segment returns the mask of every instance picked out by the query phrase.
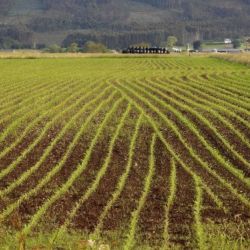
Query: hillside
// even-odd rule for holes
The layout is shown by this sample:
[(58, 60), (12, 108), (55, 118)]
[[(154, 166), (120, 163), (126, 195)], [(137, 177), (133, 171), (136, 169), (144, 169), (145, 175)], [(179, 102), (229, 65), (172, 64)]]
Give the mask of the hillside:
[(76, 39), (79, 43), (83, 43), (87, 40), (97, 40), (102, 42), (111, 47), (123, 47), (133, 43), (145, 41), (158, 45), (165, 40), (168, 35), (176, 35), (181, 43), (191, 42), (195, 39), (221, 39), (225, 37), (236, 37), (244, 35), (249, 35), (250, 31), (249, 25), (250, 21), (250, 0), (225, 0), (217, 1), (213, 0), (206, 2), (199, 0), (97, 0), (0, 0), (0, 44), (16, 43), (27, 44), (27, 46), (34, 43), (39, 44), (68, 43)]

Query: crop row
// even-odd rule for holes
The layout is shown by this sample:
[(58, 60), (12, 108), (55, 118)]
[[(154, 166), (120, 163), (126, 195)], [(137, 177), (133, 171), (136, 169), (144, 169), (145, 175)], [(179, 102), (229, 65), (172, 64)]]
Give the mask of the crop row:
[[(133, 186), (133, 181), (138, 180), (131, 178), (133, 171), (143, 172), (136, 150), (145, 125), (149, 129), (144, 131), (150, 139), (146, 147), (150, 153), (143, 158), (145, 174), (140, 176), (140, 187), (133, 205), (127, 204), (130, 215), (126, 220), (122, 218), (126, 230), (121, 240), (125, 249), (134, 249), (140, 240), (141, 218), (147, 217), (146, 205), (151, 206), (159, 201), (152, 200), (157, 178), (156, 173), (159, 168), (168, 168), (164, 181), (166, 188), (166, 197), (158, 203), (164, 213), (159, 226), (162, 249), (171, 248), (174, 218), (176, 214), (175, 207), (182, 188), (193, 188), (184, 205), (190, 204), (189, 211), (187, 217), (192, 225), (188, 225), (188, 229), (195, 238), (195, 244), (198, 249), (204, 249), (206, 244), (206, 234), (203, 222), (204, 200), (208, 197), (212, 205), (229, 217), (239, 203), (244, 211), (249, 210), (250, 166), (248, 153), (250, 149), (249, 129), (250, 102), (248, 75), (239, 73), (245, 68), (215, 59), (201, 58), (171, 58), (160, 58), (134, 59), (126, 58), (120, 59), (120, 64), (115, 64), (107, 58), (89, 60), (88, 64), (79, 60), (69, 77), (65, 71), (69, 65), (67, 60), (61, 62), (61, 68), (49, 71), (52, 75), (41, 74), (39, 79), (35, 79), (33, 74), (29, 77), (12, 76), (3, 78), (0, 83), (1, 96), (0, 111), (0, 123), (2, 130), (0, 137), (0, 179), (1, 183), (0, 195), (1, 203), (0, 221), (5, 222), (20, 208), (30, 203), (33, 207), (20, 232), (21, 237), (29, 236), (49, 212), (65, 197), (66, 201), (75, 190), (81, 190), (74, 197), (72, 204), (63, 205), (67, 210), (59, 227), (51, 234), (50, 241), (56, 244), (70, 228), (74, 227), (73, 223), (88, 201), (105, 191), (105, 187), (110, 181), (103, 181), (111, 172), (115, 175), (110, 188), (101, 203), (102, 207), (94, 220), (90, 237), (97, 240), (101, 237), (110, 214), (115, 210), (120, 199), (130, 199), (126, 189), (127, 185)], [(116, 147), (120, 149), (128, 123), (131, 130), (131, 136), (127, 138), (127, 149), (123, 152), (124, 164), (116, 175), (112, 160), (121, 157)], [(169, 166), (162, 166), (162, 161), (157, 159), (160, 144), (170, 161)], [(78, 147), (83, 147), (78, 155), (79, 161), (73, 166), (70, 162)], [(105, 153), (101, 156), (96, 152), (99, 146), (106, 145)], [(49, 68), (50, 62), (34, 62), (44, 68)], [(48, 163), (56, 151), (60, 152), (54, 161)], [(90, 70), (84, 77), (81, 71), (84, 67)], [(49, 190), (44, 199), (40, 199), (41, 192)], [(182, 183), (181, 176), (189, 179), (190, 183)], [(101, 158), (97, 165), (93, 159), (97, 155)], [(99, 66), (98, 72), (93, 72), (92, 65)], [(60, 150), (60, 142), (67, 143)], [(126, 66), (126, 73), (121, 70), (121, 66)], [(36, 156), (36, 149), (41, 147), (41, 151)], [(4, 65), (3, 71), (8, 72), (8, 68)], [(35, 181), (29, 189), (33, 176)], [(83, 181), (82, 188), (77, 186)], [(60, 179), (59, 174), (65, 175)]]

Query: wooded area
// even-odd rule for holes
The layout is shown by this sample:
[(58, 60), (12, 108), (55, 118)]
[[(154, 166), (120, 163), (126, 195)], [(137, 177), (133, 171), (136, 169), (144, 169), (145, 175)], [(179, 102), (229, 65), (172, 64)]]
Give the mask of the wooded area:
[(91, 40), (95, 42), (100, 42), (111, 48), (123, 48), (135, 43), (146, 42), (156, 46), (162, 45), (168, 35), (173, 35), (177, 37), (180, 44), (184, 44), (196, 40), (205, 40), (224, 39), (225, 37), (236, 38), (243, 36), (248, 36), (250, 32), (249, 26), (250, 20), (250, 0), (226, 0), (218, 1), (212, 0), (208, 2), (192, 0), (188, 1), (182, 0), (92, 0), (29, 0), (11, 1), (2, 0), (0, 3), (0, 48), (8, 48), (31, 47), (35, 45), (41, 47), (44, 42), (38, 39), (42, 36), (46, 38), (46, 46), (58, 42), (53, 35), (56, 31), (62, 38), (58, 41), (64, 46), (76, 41), (81, 46), (83, 42)]

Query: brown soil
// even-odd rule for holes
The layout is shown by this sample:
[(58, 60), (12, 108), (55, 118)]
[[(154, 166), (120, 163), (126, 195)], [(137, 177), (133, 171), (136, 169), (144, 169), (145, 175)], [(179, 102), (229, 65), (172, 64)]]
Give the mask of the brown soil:
[(163, 239), (164, 228), (165, 214), (165, 207), (167, 202), (167, 198), (169, 194), (169, 189), (170, 165), (170, 158), (164, 146), (159, 139), (157, 141), (155, 151), (156, 162), (155, 163), (155, 173), (150, 193), (148, 195), (146, 203), (144, 208), (142, 211), (139, 222), (139, 227), (142, 233), (141, 238), (142, 242), (149, 243), (151, 246), (160, 245), (160, 243)]
[(130, 173), (125, 186), (120, 196), (114, 205), (109, 212), (104, 222), (104, 231), (108, 230), (120, 229), (122, 228), (125, 232), (129, 225), (131, 214), (137, 207), (137, 203), (141, 195), (143, 188), (145, 175), (146, 175), (148, 167), (148, 159), (152, 130), (145, 125), (140, 129), (135, 149), (135, 153)]
[[(118, 86), (135, 100), (156, 123), (167, 142), (188, 167), (199, 176), (202, 180), (218, 197), (228, 209), (228, 213), (217, 207), (211, 197), (204, 191), (202, 213), (202, 221), (220, 223), (226, 221), (235, 223), (250, 220), (249, 208), (245, 205), (211, 174), (200, 165), (189, 153), (176, 135), (159, 115), (123, 87)], [(70, 225), (70, 229), (92, 232), (96, 227), (102, 211), (114, 192), (120, 177), (123, 173), (128, 159), (128, 151), (138, 114), (134, 109), (131, 113), (114, 146), (112, 158), (107, 172), (101, 180), (97, 189), (87, 201), (83, 203)], [(125, 186), (120, 196), (104, 220), (103, 235), (108, 237), (110, 231), (122, 230), (121, 241), (128, 231), (132, 213), (137, 207), (143, 188), (146, 175), (148, 171), (150, 144), (154, 130), (145, 122), (139, 132), (131, 170)], [(150, 191), (138, 222), (138, 239), (153, 246), (160, 245), (162, 241), (165, 217), (165, 207), (169, 193), (170, 160), (171, 156), (161, 141), (157, 139), (155, 151), (156, 162), (155, 174)], [(93, 183), (100, 168), (103, 164), (108, 151), (108, 146), (119, 120), (126, 107), (125, 101), (115, 116), (109, 123), (96, 144), (87, 167), (68, 191), (49, 208), (38, 227), (54, 230), (64, 223), (68, 215), (76, 203)], [(35, 195), (21, 204), (19, 208), (9, 217), (5, 224), (19, 230), (26, 224), (44, 202), (53, 195), (56, 190), (63, 185), (81, 162), (96, 132), (98, 126), (110, 108), (108, 105), (100, 112), (86, 129), (85, 133), (79, 140), (60, 171)], [(195, 192), (194, 179), (177, 163), (177, 192), (169, 216), (169, 233), (171, 242), (189, 250), (193, 244), (194, 234), (194, 214), (193, 207), (195, 199)], [(75, 123), (75, 126), (69, 130), (57, 144), (39, 169), (6, 197), (0, 200), (0, 211), (2, 211), (9, 205), (38, 184), (41, 179), (58, 163), (65, 153), (70, 143), (92, 109), (88, 109)], [(235, 188), (239, 194), (243, 194), (249, 199), (249, 188), (227, 170), (204, 147), (195, 134), (182, 123), (178, 119), (173, 113), (169, 112), (146, 95), (139, 93), (145, 97), (175, 124), (185, 140), (197, 153), (203, 161), (207, 162), (212, 169)], [(0, 189), (4, 189), (19, 177), (39, 160), (44, 151), (56, 137), (65, 123), (69, 120), (71, 114), (67, 114), (62, 121), (53, 126), (38, 144), (22, 161), (17, 167), (0, 182)], [(250, 177), (250, 170), (230, 153), (213, 132), (189, 112), (173, 105), (177, 109), (197, 126), (207, 142), (219, 150), (228, 161), (243, 171), (246, 177)], [(35, 139), (39, 134), (47, 121), (45, 119), (32, 131), (10, 152), (0, 160), (0, 171), (13, 162)], [(201, 115), (206, 116), (229, 141), (246, 159), (250, 160), (248, 149), (231, 131), (218, 121), (214, 120), (212, 116), (205, 112)], [(230, 117), (231, 121), (250, 139), (250, 132), (241, 124)], [(3, 149), (15, 139), (11, 137), (0, 145), (0, 149)], [(160, 70), (165, 68), (164, 63), (152, 65)], [(250, 228), (246, 228), (245, 235), (249, 232)], [(157, 95), (163, 102), (167, 100)], [(0, 124), (0, 131), (5, 129)], [(172, 95), (165, 90), (166, 95)]]
[(177, 169), (177, 184), (176, 197), (173, 205), (170, 210), (169, 219), (169, 228), (170, 242), (182, 245), (187, 248), (191, 246), (193, 237), (193, 227), (194, 221), (193, 208), (195, 196), (194, 189), (194, 183), (190, 175), (188, 174), (179, 167)]

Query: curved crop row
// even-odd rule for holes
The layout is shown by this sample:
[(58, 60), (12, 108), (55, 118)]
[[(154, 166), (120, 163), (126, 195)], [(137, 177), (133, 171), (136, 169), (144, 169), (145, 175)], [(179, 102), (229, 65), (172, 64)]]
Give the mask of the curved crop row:
[(205, 249), (205, 245), (204, 232), (201, 218), (201, 214), (203, 199), (203, 191), (202, 186), (199, 179), (198, 178), (194, 178), (196, 193), (196, 197), (193, 209), (194, 209), (194, 218), (195, 222), (194, 226), (196, 234), (197, 243), (198, 249), (202, 249), (201, 250)]
[(174, 79), (168, 79), (166, 80), (173, 84), (174, 89), (179, 89), (179, 91), (191, 96), (191, 98), (198, 101), (199, 102), (197, 103), (202, 102), (212, 108), (216, 111), (221, 111), (222, 113), (234, 118), (240, 123), (245, 124), (243, 125), (250, 129), (250, 124), (243, 118), (232, 110), (226, 107), (222, 104), (216, 104), (217, 100), (219, 103), (219, 100), (211, 96), (204, 91), (199, 90), (194, 87), (186, 85), (185, 81), (176, 78)]
[[(11, 106), (11, 103), (16, 103), (23, 100), (23, 97), (29, 94), (29, 95), (38, 91), (39, 91), (39, 89), (45, 87), (43, 86), (49, 84), (53, 83), (53, 79), (50, 80), (52, 81), (48, 81), (47, 79), (46, 84), (44, 79), (31, 78), (29, 79), (21, 80), (20, 82), (16, 82), (16, 80), (13, 84), (14, 86), (15, 87), (8, 91), (6, 89), (6, 87), (4, 88), (6, 91), (1, 91), (1, 106), (1, 110), (5, 108), (6, 107)], [(32, 81), (32, 85), (28, 88), (26, 84), (24, 83)], [(11, 84), (8, 80), (8, 85), (12, 85)]]
[[(35, 242), (37, 235), (45, 233), (49, 241), (49, 247), (63, 247), (67, 237), (78, 237), (78, 229), (82, 239), (86, 238), (98, 248), (100, 243), (110, 244), (110, 248), (133, 249), (137, 248), (168, 249), (172, 247), (206, 249), (210, 248), (210, 221), (228, 223), (234, 227), (239, 220), (244, 227), (244, 236), (237, 246), (248, 240), (248, 224), (243, 220), (249, 216), (250, 202), (250, 165), (248, 152), (250, 148), (250, 101), (249, 68), (239, 64), (226, 62), (205, 56), (179, 56), (140, 55), (133, 57), (126, 55), (115, 59), (108, 56), (93, 58), (70, 58), (45, 60), (0, 60), (1, 75), (0, 84), (0, 194), (0, 225), (18, 233), (21, 248), (26, 241), (26, 248), (33, 248), (41, 243)], [(77, 239), (73, 247), (85, 247), (85, 241)], [(230, 231), (230, 241), (237, 235)]]
[[(175, 89), (178, 87), (174, 87), (170, 84), (165, 82), (160, 81), (162, 80), (155, 81), (153, 82), (148, 80), (147, 82), (152, 85), (164, 91), (168, 92), (187, 103), (190, 110), (192, 106), (199, 110), (201, 109), (213, 115), (213, 117), (220, 121), (223, 124), (230, 129), (230, 131), (234, 133), (241, 141), (243, 143), (250, 149), (250, 141), (242, 134), (240, 130), (237, 129), (237, 127), (224, 117), (217, 111), (213, 109), (207, 105), (200, 103), (200, 102), (199, 98), (195, 95), (194, 95), (182, 88), (178, 88), (181, 92), (183, 94), (179, 94)], [(210, 120), (210, 126), (213, 126)], [(222, 135), (219, 136), (222, 137)]]
[(30, 91), (27, 91), (27, 95), (22, 96), (21, 95), (20, 100), (13, 100), (13, 103), (11, 103), (12, 98), (9, 102), (5, 102), (6, 106), (1, 108), (1, 114), (0, 112), (1, 118), (0, 123), (4, 121), (9, 113), (9, 112), (13, 111), (12, 116), (17, 113), (17, 114), (20, 113), (20, 109), (16, 109), (20, 106), (23, 108), (31, 107), (27, 105), (31, 105), (34, 104), (33, 101), (39, 98), (48, 96), (49, 91), (57, 89), (58, 87), (60, 88), (65, 85), (67, 89), (68, 85), (67, 81), (60, 82), (58, 86), (51, 86), (51, 82), (41, 84), (41, 86), (38, 86), (40, 87), (33, 90), (32, 87)]
[[(45, 106), (41, 107), (42, 112), (44, 109), (47, 110), (41, 113), (41, 115), (36, 116), (25, 128), (22, 132), (22, 135), (19, 137), (13, 142), (8, 145), (0, 154), (0, 159), (4, 157), (4, 156), (18, 145), (28, 134), (32, 129), (36, 128), (37, 124), (45, 118), (48, 117), (52, 117), (56, 115), (58, 111), (64, 107), (66, 105), (70, 105), (70, 101), (71, 102), (81, 95), (81, 94), (77, 92), (84, 90), (88, 87), (95, 86), (92, 84), (89, 86), (82, 87), (80, 86), (74, 90), (74, 92), (71, 90), (68, 92), (63, 89), (63, 91), (62, 89), (63, 95), (59, 95), (58, 100), (62, 100), (62, 102), (58, 102), (55, 106), (54, 102), (53, 97), (51, 103), (49, 102), (47, 107)], [(77, 94), (75, 92), (76, 90)]]
[(118, 183), (114, 192), (111, 198), (108, 202), (100, 216), (98, 223), (93, 234), (93, 237), (97, 239), (100, 234), (101, 230), (102, 229), (105, 218), (112, 207), (120, 196), (125, 186), (132, 166), (133, 158), (135, 154), (135, 152), (136, 142), (139, 135), (139, 131), (142, 123), (143, 116), (141, 113), (136, 123), (134, 132), (130, 143), (128, 155), (128, 159), (125, 170), (121, 177), (119, 179)]
[[(246, 186), (250, 187), (250, 180), (244, 176), (244, 173), (234, 166), (224, 158), (222, 154), (216, 149), (212, 147), (200, 133), (198, 128), (187, 118), (182, 115), (179, 111), (175, 109), (170, 105), (164, 102), (157, 97), (153, 95), (149, 92), (144, 90), (137, 85), (133, 85), (133, 88), (137, 88), (140, 93), (145, 93), (149, 97), (154, 100), (158, 103), (163, 107), (170, 111), (192, 131), (203, 145), (218, 162), (232, 174), (236, 177), (240, 179)], [(181, 133), (174, 123), (163, 114), (161, 110), (160, 110), (155, 106), (147, 99), (140, 95), (131, 88), (128, 90), (134, 95), (141, 100), (154, 111), (164, 120), (165, 124), (169, 126), (175, 133), (183, 144), (186, 145), (190, 152), (196, 156), (201, 161), (206, 162), (199, 156), (199, 152), (191, 146), (190, 146), (188, 141), (181, 135)], [(124, 88), (128, 89), (127, 85), (128, 86), (132, 86), (128, 83)]]
[[(11, 133), (16, 130), (16, 128), (25, 122), (28, 118), (34, 116), (35, 118), (37, 114), (43, 110), (43, 106), (47, 107), (46, 106), (47, 102), (51, 102), (51, 97), (49, 93), (54, 90), (55, 92), (54, 96), (57, 96), (57, 92), (55, 91), (57, 88), (56, 85), (53, 89), (48, 87), (43, 91), (40, 93), (33, 95), (29, 98), (26, 99), (25, 104), (20, 109), (16, 109), (16, 111), (11, 114), (11, 118), (13, 121), (8, 124), (4, 131), (0, 136), (0, 143)], [(30, 106), (36, 107), (34, 106), (37, 105), (39, 109), (30, 109)], [(3, 123), (6, 118), (4, 116), (0, 122), (0, 124)], [(67, 83), (62, 84), (68, 88)], [(52, 103), (56, 101), (52, 99)], [(8, 112), (8, 117), (10, 116)], [(34, 101), (37, 100), (39, 101)]]
[(153, 134), (153, 135), (150, 147), (149, 166), (148, 174), (147, 175), (145, 179), (143, 191), (141, 196), (138, 202), (138, 205), (135, 211), (132, 212), (131, 218), (128, 235), (127, 234), (126, 240), (124, 244), (124, 249), (126, 250), (133, 249), (136, 243), (135, 235), (136, 235), (137, 226), (139, 217), (142, 210), (144, 206), (149, 192), (151, 187), (152, 179), (154, 175), (155, 169), (155, 158), (154, 154), (156, 139), (157, 138), (156, 134)]
[(223, 137), (213, 124), (208, 121), (205, 117), (194, 109), (190, 108), (190, 106), (183, 104), (182, 103), (177, 101), (173, 98), (170, 96), (163, 93), (154, 87), (151, 87), (141, 82), (140, 83), (137, 81), (139, 85), (141, 85), (145, 88), (149, 89), (150, 91), (150, 93), (157, 93), (158, 96), (164, 97), (164, 99), (168, 99), (170, 104), (175, 104), (181, 108), (182, 110), (186, 110), (188, 111), (201, 121), (204, 125), (210, 129), (220, 141), (224, 144), (227, 149), (227, 150), (231, 151), (232, 155), (236, 157), (237, 158), (250, 169), (250, 164), (241, 154), (237, 152), (227, 140), (227, 139)]
[(221, 91), (216, 90), (211, 87), (211, 86), (208, 88), (201, 82), (190, 77), (186, 77), (187, 82), (186, 80), (187, 85), (194, 86), (195, 88), (205, 92), (206, 93), (217, 102), (229, 107), (233, 109), (234, 110), (238, 111), (245, 115), (249, 116), (250, 115), (250, 111), (247, 109), (249, 108), (245, 101), (243, 102), (237, 99), (231, 97), (225, 94), (221, 93)]
[(104, 129), (106, 124), (112, 116), (124, 99), (120, 98), (114, 104), (110, 110), (106, 115), (104, 119), (99, 126), (96, 132), (95, 136), (92, 140), (89, 147), (85, 153), (84, 157), (82, 161), (77, 167), (65, 183), (55, 191), (53, 195), (47, 200), (44, 203), (37, 211), (33, 216), (29, 222), (24, 228), (21, 233), (22, 235), (26, 235), (30, 233), (31, 229), (38, 223), (41, 218), (46, 212), (49, 207), (55, 202), (64, 194), (68, 191), (68, 190), (73, 184), (79, 176), (86, 168), (87, 166), (93, 150), (100, 136)]
[(250, 96), (247, 91), (250, 89), (242, 87), (238, 84), (235, 85), (235, 82), (233, 81), (228, 80), (228, 78), (221, 74), (212, 75), (210, 74), (205, 74), (201, 75), (198, 75), (197, 78), (198, 79), (202, 81), (205, 77), (206, 83), (206, 85), (211, 86), (217, 90), (227, 95), (231, 96), (237, 100), (238, 98), (242, 100), (239, 100), (245, 102), (246, 106), (248, 103), (246, 102), (250, 97)]
[(101, 180), (107, 171), (113, 154), (113, 150), (118, 137), (124, 125), (125, 121), (128, 116), (130, 111), (131, 111), (131, 106), (129, 103), (124, 113), (120, 119), (119, 123), (112, 137), (108, 147), (108, 153), (103, 164), (98, 172), (94, 181), (92, 182), (87, 190), (81, 197), (73, 206), (73, 208), (69, 213), (63, 225), (61, 226), (56, 234), (56, 238), (57, 236), (59, 239), (62, 234), (67, 228), (84, 202), (96, 191), (98, 187)]
[(169, 227), (169, 213), (171, 208), (172, 208), (176, 194), (176, 186), (178, 179), (177, 181), (177, 176), (176, 172), (177, 172), (176, 164), (175, 160), (172, 159), (170, 164), (171, 170), (169, 182), (169, 193), (167, 201), (165, 208), (165, 219), (163, 235), (163, 239), (162, 249), (165, 249), (170, 247), (169, 240), (170, 242), (168, 229)]
[[(29, 199), (37, 193), (52, 179), (55, 174), (59, 172), (66, 162), (66, 161), (76, 145), (79, 139), (85, 131), (86, 128), (95, 115), (97, 115), (99, 111), (103, 108), (103, 105), (107, 104), (114, 98), (115, 94), (116, 93), (112, 93), (107, 99), (107, 100), (101, 102), (94, 111), (87, 118), (85, 122), (78, 132), (75, 136), (73, 140), (69, 145), (64, 155), (56, 165), (52, 168), (50, 172), (48, 172), (44, 178), (40, 180), (40, 181), (36, 186), (36, 187), (30, 190), (28, 191), (30, 192), (25, 193), (21, 196), (14, 202), (6, 207), (4, 211), (0, 214), (0, 219), (4, 220), (7, 216), (8, 216), (16, 209), (17, 209), (20, 204)], [(95, 99), (94, 102), (96, 101)]]
[[(192, 158), (196, 160), (198, 164), (212, 176), (216, 179), (234, 195), (240, 201), (246, 206), (250, 208), (250, 202), (246, 196), (238, 191), (237, 189), (233, 187), (231, 183), (228, 183), (224, 178), (219, 175), (211, 168), (210, 168), (208, 164), (199, 158), (189, 146), (181, 139), (180, 139)], [(166, 140), (160, 131), (159, 127), (151, 116), (146, 113), (144, 109), (140, 106), (131, 98), (123, 91), (119, 88), (115, 86), (114, 87), (116, 88), (121, 91), (121, 92), (129, 101), (133, 103), (136, 108), (141, 112), (142, 112), (149, 122), (157, 134), (158, 136), (166, 147), (166, 148), (177, 161), (178, 163), (180, 160), (180, 158), (173, 148)], [(182, 138), (178, 134), (180, 133), (176, 131), (177, 134), (179, 138)]]
[(45, 126), (42, 130), (38, 137), (23, 151), (21, 155), (20, 155), (8, 166), (0, 172), (0, 180), (12, 171), (25, 157), (42, 139), (47, 133), (51, 127), (55, 122), (58, 119), (66, 113), (70, 111), (72, 112), (73, 111), (75, 106), (76, 106), (85, 98), (89, 96), (94, 93), (94, 91), (95, 89), (90, 92), (91, 93), (86, 92), (86, 94), (75, 103), (73, 103), (66, 108), (62, 113), (57, 113)]
[[(107, 87), (108, 88), (98, 95), (89, 102), (82, 106), (82, 108), (76, 112), (75, 113), (68, 122), (62, 129), (56, 137), (52, 142), (44, 151), (42, 155), (35, 165), (31, 167), (25, 172), (15, 181), (10, 185), (3, 190), (0, 191), (0, 196), (4, 197), (19, 185), (21, 184), (34, 173), (40, 168), (45, 161), (48, 156), (52, 151), (59, 141), (66, 133), (74, 123), (77, 118), (90, 106), (91, 106), (104, 96), (105, 96), (106, 92), (111, 88)], [(78, 133), (74, 139), (73, 142), (73, 146), (69, 147), (70, 149), (74, 147), (75, 143), (79, 138), (79, 137), (82, 133), (82, 129), (86, 127), (84, 123), (82, 127), (78, 132)], [(87, 96), (91, 96), (96, 90), (97, 89), (93, 89), (89, 94), (88, 92), (81, 98), (85, 99)], [(11, 166), (12, 167), (11, 171), (16, 165), (16, 164)], [(60, 165), (65, 162), (65, 160), (63, 160)], [(100, 110), (97, 106), (96, 111)], [(40, 137), (44, 136), (41, 133)], [(99, 88), (103, 87), (102, 86), (102, 85), (98, 87)], [(68, 151), (67, 150), (66, 155), (68, 155)], [(30, 145), (33, 147), (36, 145)], [(85, 120), (88, 121), (89, 119)], [(64, 156), (63, 159), (65, 159)], [(10, 169), (7, 170), (10, 171)], [(92, 117), (94, 116), (89, 116)]]

